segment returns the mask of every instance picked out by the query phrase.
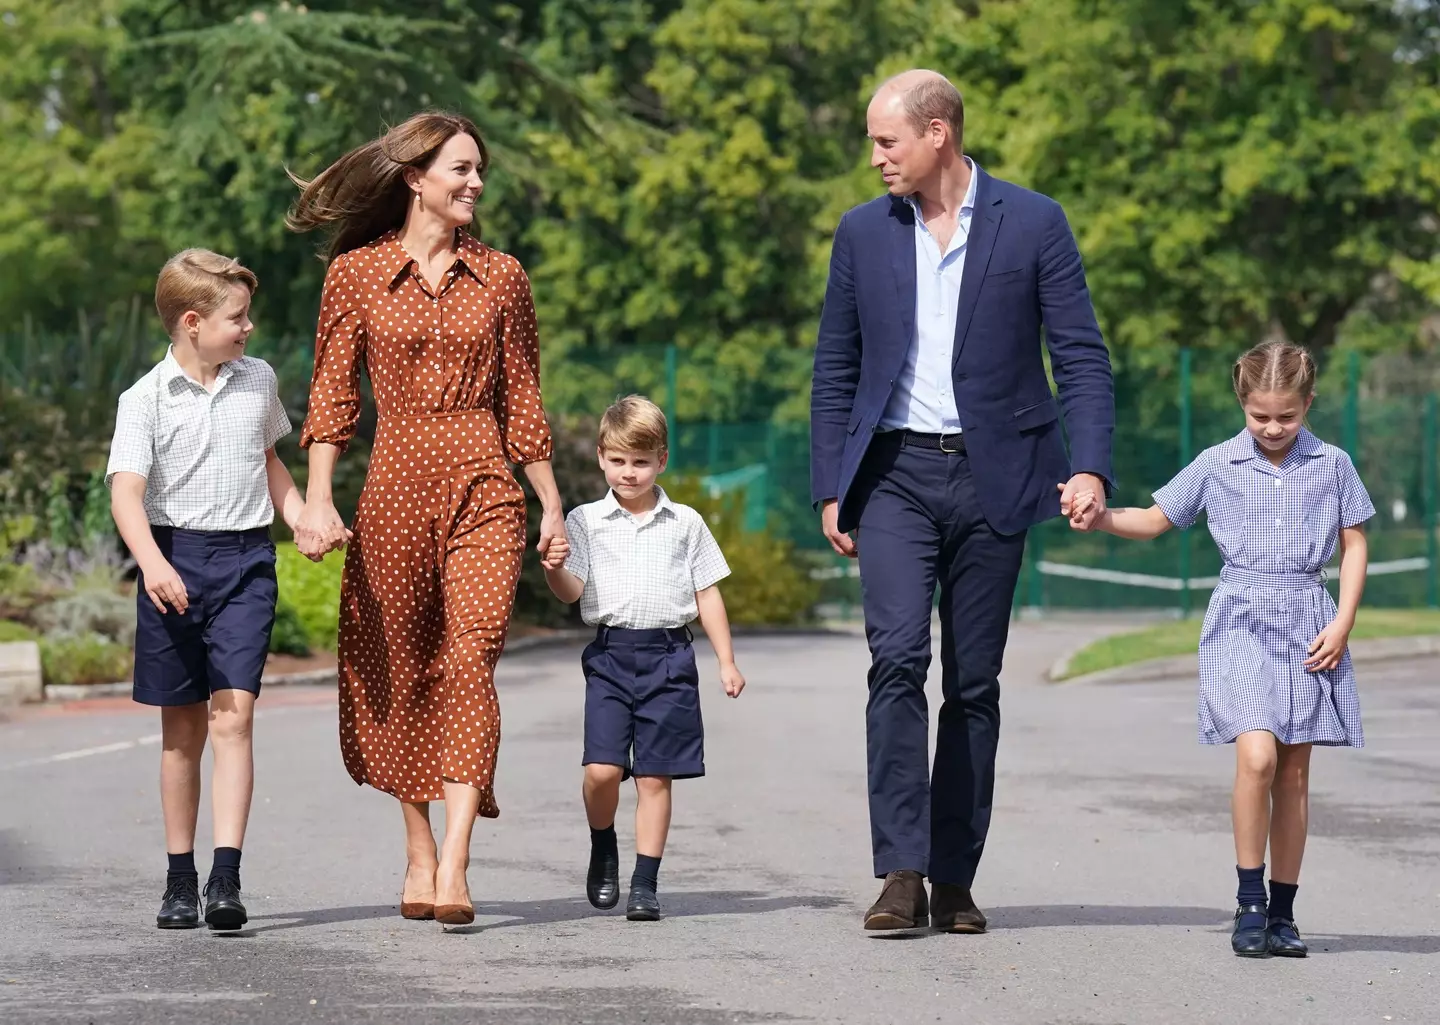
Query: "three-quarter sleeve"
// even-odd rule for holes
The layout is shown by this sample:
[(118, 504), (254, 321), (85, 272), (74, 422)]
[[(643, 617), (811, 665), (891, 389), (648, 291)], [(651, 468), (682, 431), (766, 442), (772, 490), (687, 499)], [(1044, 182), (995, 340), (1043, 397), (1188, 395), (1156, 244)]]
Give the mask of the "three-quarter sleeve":
[(356, 433), (360, 410), (359, 372), (365, 343), (365, 331), (362, 296), (349, 254), (341, 254), (328, 268), (323, 288), (317, 328), (315, 362), (306, 417), (301, 431), (300, 448), (307, 448), (314, 442), (336, 445), (343, 450)]
[(494, 406), (507, 461), (519, 465), (550, 459), (553, 452), (553, 441), (542, 403), (539, 376), (539, 339), (531, 287), (527, 276), (518, 263), (511, 260), (506, 270), (506, 278), (501, 285), (503, 312), (499, 374), (496, 387)]

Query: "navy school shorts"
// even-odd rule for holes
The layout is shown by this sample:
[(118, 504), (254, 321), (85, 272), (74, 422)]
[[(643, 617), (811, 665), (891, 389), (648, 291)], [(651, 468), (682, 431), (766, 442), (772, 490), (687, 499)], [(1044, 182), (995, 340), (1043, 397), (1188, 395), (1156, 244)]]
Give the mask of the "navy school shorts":
[(183, 615), (168, 605), (162, 616), (144, 589), (144, 578), (137, 580), (137, 623), (133, 699), (147, 705), (176, 706), (208, 701), (215, 690), (238, 689), (258, 695), (273, 627), (278, 590), (275, 567), (275, 548), (266, 528), (244, 531), (195, 531), (156, 526), (151, 531), (161, 551), (180, 576), (190, 601)]
[(626, 779), (633, 775), (678, 778), (702, 777), (705, 773), (698, 671), (688, 628), (631, 630), (601, 626), (581, 657), (586, 684), (583, 764), (620, 765)]

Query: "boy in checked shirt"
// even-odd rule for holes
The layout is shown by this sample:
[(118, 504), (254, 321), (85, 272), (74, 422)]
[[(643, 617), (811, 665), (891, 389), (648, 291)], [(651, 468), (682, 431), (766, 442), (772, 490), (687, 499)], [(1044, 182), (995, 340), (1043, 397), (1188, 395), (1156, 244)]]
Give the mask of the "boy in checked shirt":
[(248, 921), (240, 891), (239, 864), (253, 788), (252, 718), (274, 620), (277, 593), (275, 550), (268, 531), (277, 506), (293, 528), (304, 502), (273, 447), (292, 427), (277, 395), (275, 372), (264, 362), (244, 355), (255, 275), (234, 260), (206, 250), (190, 249), (171, 257), (158, 276), (155, 305), (172, 343), (164, 359), (121, 396), (107, 471), (114, 520), (139, 569), (133, 698), (139, 703), (160, 706), (162, 725), (161, 797), (170, 870), (156, 925), (168, 929), (196, 928), (200, 921), (198, 878), (193, 851), (201, 787), (200, 763), (207, 736), (213, 748), (214, 862), (205, 890), (204, 921), (213, 929), (238, 929)]
[(667, 421), (659, 408), (647, 399), (631, 395), (608, 408), (600, 422), (597, 459), (611, 489), (604, 499), (574, 508), (566, 519), (567, 538), (552, 541), (543, 563), (550, 590), (566, 604), (580, 600), (583, 622), (597, 627), (596, 638), (581, 655), (586, 682), (583, 796), (592, 837), (586, 896), (596, 908), (613, 909), (619, 901), (618, 850), (614, 824), (621, 782), (632, 775), (636, 783), (636, 864), (626, 909), (629, 921), (653, 921), (661, 917), (657, 893), (658, 872), (670, 825), (672, 780), (704, 776), (703, 739), (698, 673), (688, 623), (698, 617), (718, 658), (721, 683), (729, 697), (738, 697), (746, 684), (734, 661), (726, 609), (717, 585), (730, 571), (701, 514), (670, 500), (654, 480), (667, 464)]

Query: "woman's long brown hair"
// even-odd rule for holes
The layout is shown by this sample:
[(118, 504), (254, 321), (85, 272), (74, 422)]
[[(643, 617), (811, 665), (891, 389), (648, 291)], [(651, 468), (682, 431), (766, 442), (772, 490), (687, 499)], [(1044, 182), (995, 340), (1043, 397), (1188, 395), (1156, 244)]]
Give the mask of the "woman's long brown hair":
[(286, 218), (286, 228), (299, 233), (323, 227), (330, 230), (327, 260), (368, 243), (403, 225), (412, 193), (404, 179), (405, 168), (427, 169), (443, 145), (457, 134), (468, 134), (475, 140), (480, 154), (478, 173), (483, 177), (488, 166), (488, 151), (475, 124), (465, 117), (445, 112), (424, 111), (389, 129), (383, 136), (348, 152), (308, 182), (286, 171), (302, 191)]

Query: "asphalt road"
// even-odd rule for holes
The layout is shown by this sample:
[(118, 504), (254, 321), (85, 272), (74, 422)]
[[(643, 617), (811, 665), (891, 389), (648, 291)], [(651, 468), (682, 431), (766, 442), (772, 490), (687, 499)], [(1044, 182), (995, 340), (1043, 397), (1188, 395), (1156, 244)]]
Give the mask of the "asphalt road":
[[(332, 692), (278, 687), (264, 695), (256, 728), (258, 783), (243, 873), (252, 924), (238, 935), (157, 931), (152, 924), (164, 875), (154, 716), (117, 701), (25, 712), (0, 725), (0, 1022), (655, 1023), (698, 1025), (727, 1022), (987, 1023), (1436, 1022), (1440, 1005), (1440, 699), (1434, 664), (1387, 663), (1361, 672), (1368, 749), (1316, 752), (1311, 839), (1296, 914), (1314, 954), (1307, 960), (1239, 961), (1227, 949), (1235, 882), (1228, 813), (1232, 752), (1194, 743), (1194, 682), (1051, 686), (1040, 681), (1044, 666), (1098, 628), (1074, 622), (1017, 625), (1004, 676), (1003, 729), (995, 821), (975, 895), (992, 920), (988, 935), (879, 939), (861, 932), (860, 916), (878, 890), (869, 873), (863, 735), (865, 646), (858, 636), (746, 637), (738, 650), (751, 687), (729, 702), (706, 671), (707, 779), (677, 784), (675, 826), (660, 877), (667, 918), (651, 925), (592, 910), (582, 895), (588, 836), (578, 798), (581, 689), (576, 650), (550, 650), (509, 656), (500, 667), (504, 728), (498, 789), (502, 818), (477, 825), (470, 880), (479, 918), (465, 930), (400, 920), (397, 907), (403, 867), (401, 821), (392, 799), (350, 783), (338, 757)], [(622, 806), (621, 850), (631, 843), (629, 795)]]

